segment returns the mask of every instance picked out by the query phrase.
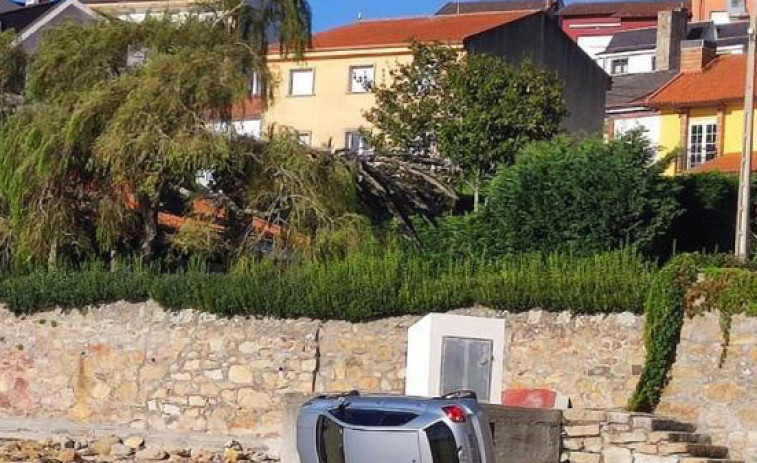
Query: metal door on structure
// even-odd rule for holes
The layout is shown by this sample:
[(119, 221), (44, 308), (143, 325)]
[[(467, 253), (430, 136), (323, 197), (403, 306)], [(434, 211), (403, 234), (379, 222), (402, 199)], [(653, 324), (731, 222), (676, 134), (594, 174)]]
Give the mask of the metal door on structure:
[(457, 337), (443, 337), (442, 341), (441, 372), (441, 395), (460, 390), (471, 390), (483, 401), (488, 401), (490, 394), (493, 353), (493, 341), (489, 340)]

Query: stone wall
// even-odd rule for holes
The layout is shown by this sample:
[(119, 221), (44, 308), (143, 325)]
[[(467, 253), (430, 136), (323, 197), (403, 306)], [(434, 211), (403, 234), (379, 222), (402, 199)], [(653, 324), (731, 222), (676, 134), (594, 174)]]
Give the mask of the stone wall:
[(697, 425), (699, 431), (708, 433), (716, 444), (729, 446), (733, 457), (757, 463), (757, 318), (734, 316), (731, 332), (731, 341), (725, 361), (719, 366), (723, 338), (716, 314), (707, 314), (685, 322), (677, 352), (677, 359), (672, 371), (672, 379), (665, 391), (658, 411), (687, 420)]
[[(400, 317), (360, 324), (308, 320), (249, 319), (240, 317), (226, 319), (192, 311), (168, 313), (152, 302), (141, 304), (117, 303), (80, 312), (48, 312), (22, 318), (0, 309), (0, 416), (4, 433), (17, 422), (19, 427), (33, 428), (32, 419), (56, 422), (56, 428), (125, 429), (152, 435), (189, 434), (200, 436), (236, 436), (242, 442), (278, 447), (281, 428), (283, 401), (286, 394), (356, 389), (378, 392), (403, 392), (407, 329), (419, 317)], [(507, 336), (503, 388), (549, 387), (570, 397), (575, 406), (614, 407), (623, 405), (635, 385), (644, 358), (640, 335), (642, 319), (629, 314), (575, 317), (538, 311), (521, 314), (500, 313), (484, 309), (457, 311), (462, 314), (506, 318)]]

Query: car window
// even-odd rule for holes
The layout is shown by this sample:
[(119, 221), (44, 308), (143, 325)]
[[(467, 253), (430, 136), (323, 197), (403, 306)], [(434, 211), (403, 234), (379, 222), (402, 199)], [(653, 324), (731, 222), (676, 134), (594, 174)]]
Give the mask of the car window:
[(457, 448), (458, 447), (451, 429), (443, 422), (438, 422), (425, 429), (425, 433), (428, 439), (431, 451), (433, 463), (459, 463)]
[(418, 415), (414, 413), (398, 411), (365, 409), (345, 407), (341, 407), (330, 411), (331, 414), (341, 421), (348, 424), (359, 426), (367, 426), (386, 427), (401, 426), (415, 419)]
[(343, 428), (332, 420), (322, 415), (317, 422), (317, 450), (320, 463), (345, 463), (344, 450)]

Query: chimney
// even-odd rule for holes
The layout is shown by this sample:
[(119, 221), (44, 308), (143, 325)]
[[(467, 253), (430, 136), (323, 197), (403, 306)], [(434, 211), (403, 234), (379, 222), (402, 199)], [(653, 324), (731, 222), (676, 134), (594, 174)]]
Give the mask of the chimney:
[(716, 57), (716, 47), (713, 42), (705, 40), (689, 40), (681, 42), (681, 61), (680, 68), (681, 72), (699, 72)]
[(687, 32), (688, 12), (684, 7), (670, 11), (660, 11), (658, 14), (657, 29), (656, 52), (656, 71), (667, 71), (679, 69), (680, 58), (681, 54), (681, 42), (686, 39)]

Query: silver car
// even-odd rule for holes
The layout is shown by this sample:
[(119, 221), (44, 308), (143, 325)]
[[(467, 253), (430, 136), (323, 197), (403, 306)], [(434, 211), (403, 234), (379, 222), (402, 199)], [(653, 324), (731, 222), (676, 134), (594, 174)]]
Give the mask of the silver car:
[(297, 449), (302, 463), (495, 463), (491, 431), (485, 413), (472, 391), (460, 391), (437, 398), (425, 398), (384, 395), (361, 395), (356, 392), (341, 395), (319, 396), (308, 401), (300, 409), (297, 425)]

